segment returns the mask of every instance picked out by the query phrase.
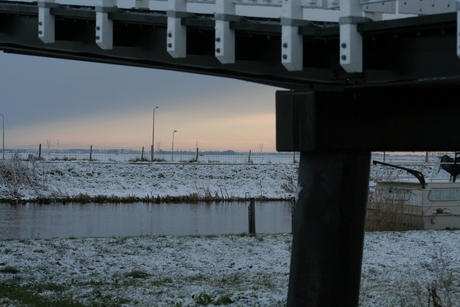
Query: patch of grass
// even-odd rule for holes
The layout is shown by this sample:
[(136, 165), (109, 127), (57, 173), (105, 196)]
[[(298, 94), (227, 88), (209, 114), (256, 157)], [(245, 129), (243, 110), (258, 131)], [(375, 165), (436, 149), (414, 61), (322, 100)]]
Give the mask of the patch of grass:
[(228, 294), (217, 297), (219, 298), (214, 299), (209, 295), (203, 292), (198, 295), (199, 296), (193, 297), (197, 305), (209, 306), (207, 305), (228, 305), (234, 303), (231, 299), (231, 295)]
[(208, 294), (204, 293), (200, 293), (197, 297), (194, 297), (196, 304), (201, 305), (207, 306), (208, 305), (212, 304), (213, 302), (211, 298)]
[(231, 296), (229, 295), (223, 295), (225, 296), (221, 296), (215, 303), (217, 305), (228, 305), (233, 303), (233, 300), (231, 300)]
[(30, 286), (19, 286), (11, 285), (0, 283), (0, 299), (8, 299), (13, 302), (18, 302), (22, 306), (47, 307), (60, 307), (64, 306), (75, 307), (85, 306), (84, 304), (74, 301), (73, 299), (65, 298), (58, 296), (54, 299), (47, 298), (46, 296), (40, 295), (41, 292), (46, 291), (52, 291), (56, 290), (60, 292), (66, 289), (64, 287), (56, 285), (47, 285), (38, 287)]
[(145, 272), (138, 270), (136, 270), (126, 274), (125, 276), (128, 277), (143, 279), (147, 278), (148, 277), (152, 275)]
[(372, 201), (368, 202), (368, 207), (366, 221), (366, 231), (398, 231), (418, 229), (421, 229), (422, 218), (411, 214), (412, 212), (410, 208), (406, 206), (404, 201), (393, 201), (384, 198), (384, 191), (375, 191), (372, 196)]
[(5, 248), (2, 253), (4, 254), (8, 254), (12, 252), (12, 249), (6, 248)]
[(281, 189), (287, 193), (295, 193), (297, 190), (297, 179), (293, 177), (289, 177), (280, 185)]
[(0, 269), (0, 273), (11, 274), (16, 274), (20, 272), (19, 270), (13, 267), (8, 266)]
[(129, 162), (135, 162), (133, 163), (138, 162), (150, 162), (150, 160), (144, 157), (145, 158), (140, 158), (130, 159)]

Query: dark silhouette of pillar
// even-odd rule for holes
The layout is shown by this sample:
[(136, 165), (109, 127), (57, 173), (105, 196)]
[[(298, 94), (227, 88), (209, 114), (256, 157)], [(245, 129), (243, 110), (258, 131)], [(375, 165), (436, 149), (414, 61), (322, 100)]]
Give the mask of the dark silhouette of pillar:
[(298, 197), (295, 210), (290, 278), (289, 283), (288, 306), (358, 306), (367, 198), (368, 193), (370, 162), (370, 152), (360, 152), (345, 151), (341, 152), (319, 152), (301, 153), (299, 175), (299, 186)]

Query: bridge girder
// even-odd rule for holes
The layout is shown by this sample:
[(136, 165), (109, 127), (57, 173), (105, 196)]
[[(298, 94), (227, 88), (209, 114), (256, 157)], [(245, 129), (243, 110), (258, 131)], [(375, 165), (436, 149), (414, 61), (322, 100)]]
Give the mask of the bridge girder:
[(388, 21), (377, 21), (358, 24), (358, 30), (363, 38), (363, 73), (347, 73), (339, 64), (340, 51), (339, 46), (340, 27), (338, 23), (308, 23), (299, 27), (299, 32), (303, 37), (303, 69), (299, 71), (289, 71), (280, 63), (282, 19), (249, 18), (230, 21), (230, 26), (235, 32), (235, 63), (223, 65), (215, 56), (215, 15), (190, 15), (181, 20), (187, 31), (186, 58), (172, 58), (165, 45), (167, 37), (167, 13), (159, 11), (121, 9), (108, 13), (113, 23), (113, 49), (101, 49), (96, 42), (96, 7), (57, 6), (50, 9), (55, 19), (55, 42), (46, 44), (38, 37), (38, 7), (36, 3), (17, 3), (0, 1), (0, 49), (4, 52), (162, 69), (234, 78), (269, 85), (296, 90), (333, 91), (378, 87), (400, 87), (435, 86), (450, 87), (460, 85), (460, 62), (456, 54), (457, 13), (450, 13), (417, 17)]

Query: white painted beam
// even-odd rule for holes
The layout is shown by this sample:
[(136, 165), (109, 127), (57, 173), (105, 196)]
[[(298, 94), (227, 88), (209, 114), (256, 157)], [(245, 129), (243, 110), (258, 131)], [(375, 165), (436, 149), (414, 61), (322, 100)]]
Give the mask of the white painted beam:
[(310, 8), (326, 9), (328, 8), (328, 4), (327, 0), (305, 0), (302, 4), (303, 7)]
[(149, 0), (135, 0), (135, 8), (138, 9), (149, 9)]
[(38, 0), (38, 37), (45, 43), (55, 43), (55, 17), (51, 13), (51, 8), (56, 6), (55, 0)]
[(231, 64), (235, 62), (235, 30), (230, 29), (230, 25), (231, 17), (235, 17), (236, 12), (235, 5), (233, 1), (225, 0), (216, 0), (216, 10), (215, 33), (215, 55), (218, 60), (223, 64)]
[(182, 19), (186, 14), (187, 8), (187, 4), (186, 0), (168, 0), (168, 7), (167, 30), (167, 52), (174, 58), (186, 58), (186, 43), (187, 37), (186, 26), (181, 24)]
[(303, 36), (299, 34), (297, 22), (303, 19), (303, 10), (300, 0), (284, 0), (282, 8), (282, 31), (281, 62), (286, 69), (290, 71), (299, 71), (303, 70)]
[(361, 0), (362, 10), (366, 13), (368, 13), (366, 16), (370, 17), (374, 20), (378, 20), (382, 18), (377, 15), (369, 15), (370, 12), (372, 14), (372, 13), (377, 14), (379, 13), (394, 14), (396, 13), (396, 2), (398, 1), (390, 0)]
[(456, 0), (407, 0), (405, 1), (398, 1), (398, 9), (399, 13), (404, 14), (413, 14), (424, 15), (445, 13), (452, 12), (456, 12)]
[(117, 0), (96, 0), (96, 42), (98, 46), (102, 49), (107, 50), (113, 49), (113, 21), (109, 17), (109, 12), (117, 11)]
[(359, 0), (341, 0), (340, 3), (341, 16), (340, 21), (340, 64), (345, 71), (349, 73), (359, 73), (363, 71), (363, 48), (362, 37), (357, 29), (357, 25), (359, 18), (362, 18), (362, 7), (359, 2)]

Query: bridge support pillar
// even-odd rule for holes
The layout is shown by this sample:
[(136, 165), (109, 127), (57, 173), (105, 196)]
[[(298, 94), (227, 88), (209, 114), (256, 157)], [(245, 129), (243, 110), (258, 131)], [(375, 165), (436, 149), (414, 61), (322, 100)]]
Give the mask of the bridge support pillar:
[(288, 299), (288, 306), (358, 306), (367, 198), (369, 180), (370, 158), (370, 152), (357, 152), (346, 151), (342, 152), (301, 152), (298, 187), (298, 193), (295, 211)]
[[(383, 89), (336, 92), (306, 92), (278, 91), (276, 98), (277, 151), (301, 151), (297, 197), (294, 220), (292, 254), (288, 298), (288, 306), (358, 306), (367, 198), (369, 181), (370, 155), (371, 151), (455, 151), (460, 145), (460, 134), (453, 133), (460, 111), (460, 105), (454, 100), (460, 93), (458, 89), (438, 90), (394, 90)], [(429, 130), (424, 124), (429, 122)]]

